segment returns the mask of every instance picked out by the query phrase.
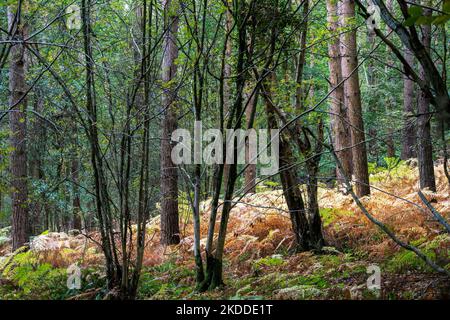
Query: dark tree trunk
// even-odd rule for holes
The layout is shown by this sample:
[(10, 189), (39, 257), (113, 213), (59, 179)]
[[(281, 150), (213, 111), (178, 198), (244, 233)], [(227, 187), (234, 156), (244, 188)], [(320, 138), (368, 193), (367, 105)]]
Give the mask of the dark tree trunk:
[[(360, 88), (358, 72), (357, 44), (356, 41), (356, 30), (352, 27), (353, 29), (342, 35), (341, 43), (342, 65), (342, 73), (343, 79), (347, 79), (344, 84), (344, 100), (348, 110), (349, 121), (351, 126), (350, 132), (351, 132), (353, 170), (356, 181), (355, 185), (356, 193), (359, 197), (370, 195), (370, 191), (368, 169), (366, 145), (360, 93)], [(341, 19), (343, 26), (349, 27), (349, 22), (353, 20), (355, 16), (355, 5), (354, 0), (342, 0), (340, 4), (342, 5), (342, 10)]]
[(176, 89), (172, 82), (176, 76), (176, 72), (177, 68), (175, 62), (178, 55), (178, 49), (176, 41), (176, 37), (178, 29), (178, 19), (177, 12), (173, 12), (172, 0), (166, 0), (164, 4), (165, 22), (166, 20), (163, 49), (164, 48), (163, 56), (162, 75), (162, 79), (166, 86), (163, 95), (163, 109), (164, 107), (162, 126), (161, 155), (161, 243), (167, 245), (178, 244), (180, 240), (178, 200), (178, 175), (177, 168), (173, 163), (171, 157), (172, 146), (171, 137), (172, 132), (177, 129), (176, 94)]
[[(250, 162), (255, 160), (250, 157), (249, 148), (249, 141), (250, 140), (246, 139), (245, 152), (245, 158), (247, 167), (246, 167), (244, 175), (245, 175), (245, 182), (244, 193), (256, 193), (256, 179), (257, 169), (256, 164)], [(247, 102), (246, 115), (247, 125), (247, 129), (253, 128), (254, 116), (255, 113), (254, 108), (256, 108), (257, 98), (256, 93), (249, 98), (249, 101)]]
[[(231, 65), (232, 48), (231, 33), (233, 25), (233, 17), (230, 11), (228, 9), (226, 15), (225, 27), (225, 31), (230, 34), (226, 40), (224, 73), (223, 90), (223, 112), (226, 117), (231, 109), (231, 92), (230, 79), (232, 74)], [(229, 175), (230, 165), (225, 163), (223, 170), (223, 189), (225, 189), (228, 184), (228, 179)]]
[[(44, 101), (41, 91), (37, 88), (34, 89), (34, 111), (36, 112), (31, 122), (32, 123), (29, 138), (30, 143), (28, 157), (29, 155), (29, 174), (35, 181), (43, 180), (44, 176), (42, 160), (42, 156), (45, 152), (46, 131), (41, 119), (36, 114), (42, 114)], [(43, 200), (45, 202), (45, 196), (38, 196), (39, 197), (30, 203), (30, 222), (29, 224), (30, 234), (34, 234), (41, 233), (43, 231), (43, 222), (42, 212), (44, 208)]]
[[(429, 98), (422, 92), (420, 93), (418, 105), (418, 126), (417, 124), (418, 157), (420, 184), (421, 189), (427, 188), (432, 191), (436, 191), (436, 187), (434, 171), (432, 142), (431, 139), (431, 123), (430, 102)], [(431, 41), (431, 25), (422, 25), (422, 42), (428, 53), (430, 53)], [(425, 72), (421, 66), (420, 71), (420, 75), (426, 82)], [(431, 11), (425, 8), (425, 15), (431, 15)]]
[[(12, 247), (14, 251), (29, 241), (28, 215), (28, 205), (27, 170), (27, 155), (26, 132), (27, 128), (26, 118), (27, 100), (26, 95), (27, 91), (25, 78), (27, 69), (26, 60), (25, 45), (16, 43), (12, 45), (10, 52), (9, 83), (10, 96), (9, 103), (11, 111), (9, 112), (10, 130), (11, 132), (10, 139), (12, 150), (10, 157), (12, 215)], [(27, 34), (27, 27), (21, 19), (20, 14), (18, 16), (16, 39), (19, 40), (26, 38)], [(8, 24), (11, 30), (14, 23), (15, 12), (8, 8)]]
[[(279, 154), (279, 159), (280, 177), (284, 196), (289, 210), (292, 228), (295, 236), (296, 252), (306, 251), (310, 249), (310, 237), (308, 219), (307, 221), (305, 206), (300, 188), (295, 166), (293, 166), (295, 159), (292, 153), (292, 141), (289, 141), (288, 134), (281, 133), (280, 137)], [(277, 129), (278, 125), (272, 102), (272, 87), (275, 80), (275, 74), (272, 72), (263, 89), (263, 95), (266, 105), (266, 112), (268, 119), (268, 125), (269, 129)]]
[(71, 173), (73, 186), (72, 205), (73, 212), (72, 214), (73, 218), (73, 222), (72, 227), (76, 230), (81, 230), (82, 226), (81, 221), (81, 204), (78, 183), (79, 185), (79, 173), (80, 167), (78, 158), (76, 154), (75, 154), (71, 164)]

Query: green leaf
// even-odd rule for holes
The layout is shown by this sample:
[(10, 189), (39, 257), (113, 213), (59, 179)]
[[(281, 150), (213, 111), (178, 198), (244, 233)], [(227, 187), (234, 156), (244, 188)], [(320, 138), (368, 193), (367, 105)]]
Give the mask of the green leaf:
[(418, 6), (412, 6), (408, 9), (408, 14), (409, 12), (410, 16), (414, 17), (418, 17), (422, 15), (422, 8)]
[(450, 13), (450, 0), (445, 0), (443, 4), (443, 11), (447, 13)]
[(417, 19), (416, 24), (421, 25), (430, 25), (433, 21), (436, 18), (432, 16), (421, 16)]
[(445, 15), (437, 16), (432, 22), (433, 25), (439, 25), (444, 24), (450, 20), (450, 13), (449, 15)]
[(414, 25), (418, 19), (420, 17), (414, 17), (413, 16), (409, 17), (404, 23), (404, 26), (409, 27)]

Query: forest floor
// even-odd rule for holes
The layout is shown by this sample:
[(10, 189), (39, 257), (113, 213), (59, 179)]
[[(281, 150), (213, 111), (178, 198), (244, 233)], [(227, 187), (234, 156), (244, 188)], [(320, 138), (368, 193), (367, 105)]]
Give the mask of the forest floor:
[[(191, 216), (188, 204), (180, 204), (182, 240), (180, 246), (162, 247), (159, 243), (159, 217), (152, 218), (148, 226), (148, 240), (144, 256), (144, 268), (138, 294), (141, 299), (448, 299), (450, 291), (449, 279), (432, 271), (413, 253), (400, 248), (366, 218), (350, 197), (338, 191), (321, 186), (319, 190), (319, 200), (327, 245), (323, 253), (317, 254), (310, 252), (291, 254), (293, 240), (287, 208), (281, 190), (260, 190), (255, 194), (247, 195), (237, 203), (231, 213), (225, 251), (224, 272), (226, 285), (223, 289), (205, 293), (194, 292), (195, 283)], [(99, 236), (93, 232), (88, 239), (82, 235), (59, 233), (46, 233), (35, 238), (31, 250), (12, 255), (7, 241), (0, 242), (0, 294), (1, 299), (101, 299), (104, 294), (104, 272), (102, 266), (102, 254), (95, 242)], [(416, 245), (440, 266), (450, 269), (450, 237), (434, 219), (431, 214), (421, 202), (417, 194), (418, 169), (403, 163), (392, 170), (381, 169), (371, 175), (372, 196), (361, 199), (370, 213), (383, 222), (403, 240)], [(450, 219), (450, 206), (449, 187), (441, 165), (435, 167), (438, 189), (437, 193), (425, 192), (426, 196), (446, 219)], [(76, 262), (82, 269), (82, 288), (78, 290), (67, 290), (67, 267)], [(371, 290), (367, 289), (368, 269), (372, 265), (379, 266), (381, 273), (381, 290)], [(205, 243), (210, 205), (208, 201), (202, 204), (202, 247)]]

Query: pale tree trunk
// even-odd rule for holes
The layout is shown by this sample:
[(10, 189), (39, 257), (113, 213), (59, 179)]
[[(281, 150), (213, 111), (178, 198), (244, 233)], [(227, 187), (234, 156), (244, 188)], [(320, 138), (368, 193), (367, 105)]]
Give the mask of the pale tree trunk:
[[(347, 111), (344, 102), (344, 90), (343, 85), (337, 86), (342, 80), (342, 75), (340, 51), (340, 40), (337, 33), (339, 25), (337, 11), (337, 0), (327, 0), (328, 26), (330, 33), (336, 37), (329, 41), (328, 51), (329, 57), (329, 72), (330, 90), (334, 90), (330, 97), (331, 109), (331, 126), (334, 148), (337, 152), (337, 155), (341, 162), (347, 178), (351, 178), (352, 170), (352, 153), (350, 148), (351, 142), (348, 121)], [(345, 180), (340, 170), (336, 169), (336, 174), (338, 183), (343, 184)]]
[[(416, 157), (415, 144), (416, 146), (416, 133), (415, 118), (412, 117), (414, 113), (416, 100), (415, 96), (414, 91), (415, 86), (414, 81), (405, 75), (404, 77), (403, 90), (403, 95), (404, 99), (403, 103), (404, 115), (404, 126), (402, 135), (402, 144), (401, 159), (404, 160)], [(414, 56), (410, 50), (406, 48), (405, 51), (405, 59), (410, 66), (414, 65)]]
[(173, 9), (174, 3), (172, 0), (167, 0), (164, 2), (165, 24), (165, 29), (163, 49), (162, 80), (164, 84), (164, 89), (162, 101), (163, 110), (161, 149), (161, 243), (165, 245), (176, 244), (180, 242), (178, 199), (178, 175), (177, 168), (172, 161), (171, 156), (172, 147), (171, 138), (171, 134), (177, 128), (176, 95), (176, 86), (172, 83), (176, 76), (177, 68), (175, 61), (178, 56), (178, 49), (176, 41), (176, 37), (178, 30), (179, 17)]
[[(418, 158), (420, 182), (420, 189), (428, 188), (433, 191), (436, 191), (435, 174), (434, 176), (433, 154), (431, 136), (431, 124), (430, 101), (428, 97), (422, 92), (420, 93), (418, 104), (418, 122), (417, 126)], [(431, 40), (431, 25), (422, 25), (422, 42), (428, 53), (430, 54)], [(421, 66), (420, 68), (420, 75), (422, 79), (426, 79), (425, 72)], [(424, 9), (424, 15), (431, 15), (431, 11), (428, 9)], [(426, 0), (422, 3), (425, 5), (429, 4)]]
[[(27, 98), (23, 96), (26, 95), (26, 75), (27, 69), (25, 47), (23, 44), (13, 44), (10, 51), (9, 83), (10, 97), (9, 101), (10, 107), (9, 117), (11, 134), (10, 139), (13, 150), (10, 157), (12, 214), (12, 248), (14, 250), (24, 245), (29, 240), (28, 215), (28, 194), (27, 181), (26, 128), (26, 120)], [(27, 34), (27, 27), (21, 19), (19, 14), (19, 21), (17, 25), (16, 39), (19, 40), (26, 38)], [(15, 12), (10, 8), (8, 10), (8, 23), (10, 30), (14, 23)]]
[[(355, 186), (355, 190), (358, 197), (369, 195), (370, 191), (365, 136), (360, 93), (360, 89), (358, 71), (357, 47), (356, 40), (356, 31), (352, 25), (353, 30), (347, 32), (342, 35), (341, 42), (341, 52), (342, 58), (341, 62), (343, 79), (347, 79), (344, 84), (344, 100), (348, 110), (348, 115), (351, 128), (350, 129), (351, 135), (353, 170), (356, 181)], [(341, 0), (340, 4), (342, 7), (341, 21), (343, 26), (349, 26), (349, 21), (353, 21), (355, 16), (355, 4), (354, 0)]]

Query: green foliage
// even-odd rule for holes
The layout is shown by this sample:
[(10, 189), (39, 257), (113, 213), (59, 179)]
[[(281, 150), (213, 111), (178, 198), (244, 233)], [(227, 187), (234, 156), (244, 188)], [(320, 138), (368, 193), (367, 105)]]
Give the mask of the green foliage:
[(257, 268), (262, 267), (260, 266), (274, 267), (278, 266), (283, 265), (284, 261), (282, 256), (278, 255), (275, 255), (271, 256), (259, 259), (254, 262), (254, 266)]
[(322, 221), (324, 227), (326, 227), (340, 218), (338, 217), (346, 216), (350, 216), (355, 214), (351, 211), (344, 210), (336, 208), (322, 208), (321, 210), (320, 208), (320, 213)]
[[(388, 263), (388, 269), (393, 272), (404, 272), (408, 270), (425, 270), (430, 271), (429, 267), (417, 256), (414, 252), (406, 250), (402, 250), (402, 251), (395, 255), (393, 259)], [(428, 253), (429, 258), (434, 259), (435, 257), (433, 253)]]
[(394, 158), (384, 157), (384, 166), (377, 166), (373, 164), (369, 164), (369, 172), (372, 176), (370, 178), (372, 182), (381, 181), (388, 179), (401, 179), (411, 177), (413, 173), (413, 169), (402, 160), (398, 158)]
[(137, 297), (140, 299), (178, 299), (194, 293), (194, 286), (190, 279), (194, 280), (194, 270), (183, 267), (179, 267), (173, 262), (167, 262), (160, 265), (144, 270), (141, 276)]
[(79, 290), (73, 289), (69, 290), (67, 287), (67, 270), (64, 268), (54, 268), (51, 264), (40, 262), (36, 253), (31, 251), (21, 252), (25, 249), (20, 249), (18, 253), (0, 264), (0, 270), (3, 270), (0, 278), (6, 280), (6, 285), (0, 287), (0, 299), (45, 299), (58, 300), (65, 299), (91, 289), (102, 288), (105, 284), (105, 280), (102, 274), (95, 269), (82, 269), (82, 288)]
[(442, 13), (434, 15), (424, 15), (422, 6), (415, 5), (411, 6), (408, 10), (410, 17), (405, 21), (404, 25), (408, 27), (415, 25), (442, 25), (446, 23), (450, 20), (450, 1), (448, 0), (443, 1)]
[[(441, 265), (445, 266), (450, 263), (450, 249), (447, 247), (450, 240), (449, 235), (445, 234), (436, 237), (434, 240), (428, 241), (424, 238), (420, 238), (410, 243), (416, 246), (433, 261), (434, 261)], [(409, 270), (418, 270), (432, 272), (432, 269), (420, 258), (413, 252), (403, 249), (397, 253), (387, 264), (389, 270), (395, 272), (403, 272)]]
[(2, 277), (10, 281), (11, 285), (0, 292), (0, 296), (7, 299), (60, 299), (66, 295), (67, 290), (66, 283), (66, 273), (64, 269), (54, 269), (49, 263), (39, 264), (35, 254), (30, 251), (17, 254), (8, 264), (6, 268), (3, 270)]

